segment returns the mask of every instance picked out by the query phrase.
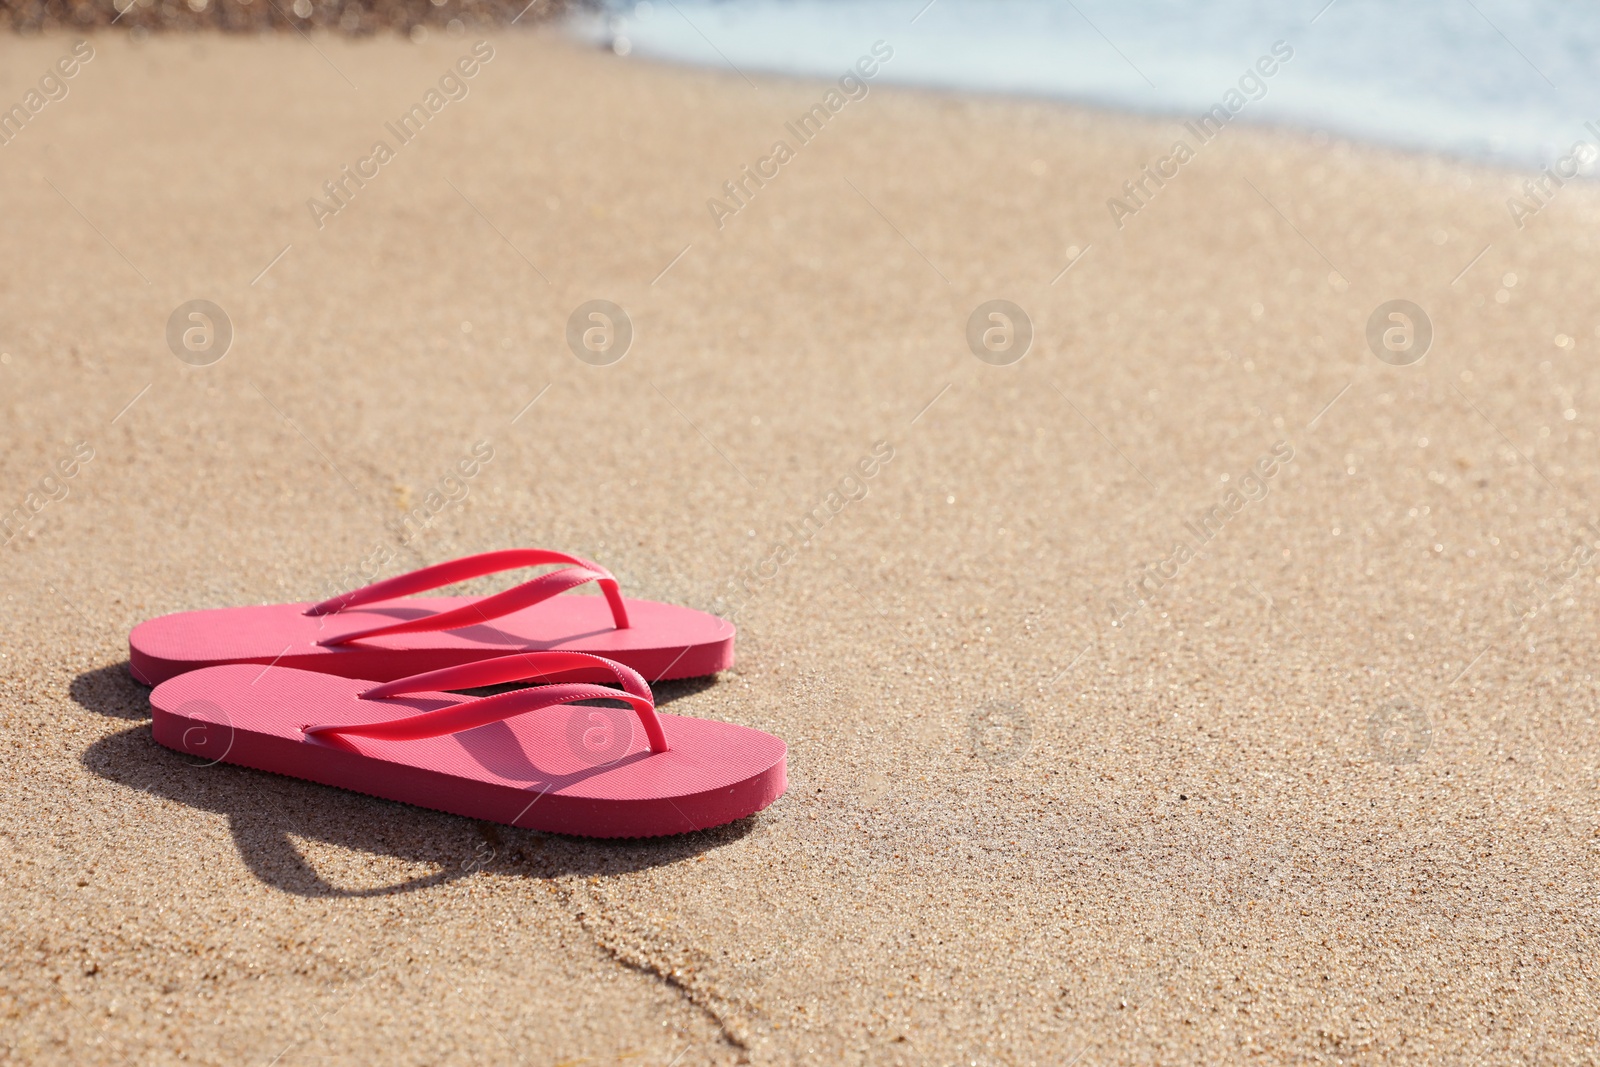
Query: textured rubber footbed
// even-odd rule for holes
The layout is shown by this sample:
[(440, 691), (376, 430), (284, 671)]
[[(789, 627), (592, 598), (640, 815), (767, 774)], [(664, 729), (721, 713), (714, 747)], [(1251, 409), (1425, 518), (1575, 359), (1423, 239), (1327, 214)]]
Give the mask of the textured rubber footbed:
[(443, 737), (405, 741), (337, 737), (306, 738), (303, 726), (371, 722), (472, 700), (445, 692), (367, 701), (359, 697), (372, 683), (289, 668), (232, 665), (200, 669), (162, 683), (151, 694), (154, 738), (201, 761), (236, 764), (469, 817), (550, 832), (596, 837), (645, 837), (669, 835), (721, 825), (760, 811), (783, 794), (786, 786), (786, 744), (775, 736), (737, 724), (658, 713), (669, 751), (652, 753), (634, 711), (584, 705), (552, 707)]
[(566, 594), (480, 625), (449, 631), (387, 635), (332, 648), (317, 644), (324, 639), (456, 608), (481, 598), (473, 597), (418, 597), (321, 616), (306, 616), (307, 604), (282, 604), (182, 612), (142, 622), (130, 633), (130, 668), (137, 679), (151, 685), (202, 667), (231, 663), (273, 664), (379, 682), (518, 651), (554, 649), (588, 652), (621, 662), (653, 681), (713, 674), (733, 665), (735, 627), (717, 616), (689, 608), (645, 600), (626, 599), (631, 627), (617, 630), (604, 597)]

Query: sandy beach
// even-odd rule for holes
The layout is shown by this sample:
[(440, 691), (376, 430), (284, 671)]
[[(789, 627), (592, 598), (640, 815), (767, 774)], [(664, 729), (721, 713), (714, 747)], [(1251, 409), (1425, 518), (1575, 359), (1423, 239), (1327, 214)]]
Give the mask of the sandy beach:
[[(1179, 121), (996, 98), (658, 66), (579, 47), (551, 31), (410, 40), (97, 34), (0, 39), (0, 108), (22, 102), (68, 56), (75, 72), (0, 145), (0, 541), (0, 842), (0, 1051), (15, 1063), (769, 1064), (1597, 1063), (1600, 819), (1595, 638), (1600, 629), (1597, 191), (1568, 184), (1519, 229), (1505, 206), (1526, 176), (1280, 131), (1230, 126), (1122, 213), (1107, 207), (1188, 135)], [(738, 665), (714, 679), (659, 685), (664, 710), (757, 726), (789, 741), (789, 792), (764, 813), (720, 830), (646, 842), (593, 842), (495, 826), (179, 755), (150, 740), (148, 691), (127, 676), (127, 631), (151, 615), (232, 604), (317, 600), (376, 575), (510, 545), (552, 547), (603, 561), (631, 594), (723, 613), (739, 626)], [(568, 346), (569, 316), (595, 299), (623, 308), (632, 334), (624, 358), (580, 360)], [(1380, 361), (1366, 336), (1376, 308), (1399, 299), (1424, 309), (1432, 341)], [(968, 320), (996, 299), (1025, 311), (1033, 337), (1017, 360), (1014, 331), (975, 355)], [(231, 331), (169, 346), (175, 311), (198, 299), (220, 308)]]

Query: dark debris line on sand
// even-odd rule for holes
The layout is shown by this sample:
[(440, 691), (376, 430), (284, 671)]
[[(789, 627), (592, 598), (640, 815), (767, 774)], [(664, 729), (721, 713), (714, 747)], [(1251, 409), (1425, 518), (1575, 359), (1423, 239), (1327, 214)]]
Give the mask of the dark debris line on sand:
[(19, 32), (59, 32), (115, 26), (147, 31), (216, 29), (243, 33), (315, 28), (362, 36), (387, 31), (410, 33), (417, 27), (445, 30), (453, 20), (468, 28), (531, 23), (583, 4), (577, 0), (485, 0), (305, 0), (0, 0), (0, 26)]

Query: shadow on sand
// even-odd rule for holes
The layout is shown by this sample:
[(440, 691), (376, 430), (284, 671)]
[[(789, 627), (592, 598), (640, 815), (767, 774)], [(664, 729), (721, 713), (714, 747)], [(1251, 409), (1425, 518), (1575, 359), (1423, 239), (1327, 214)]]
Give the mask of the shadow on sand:
[[(73, 679), (68, 692), (78, 705), (94, 713), (140, 723), (92, 744), (81, 757), (83, 765), (102, 778), (228, 818), (233, 840), (245, 865), (262, 881), (284, 891), (308, 897), (371, 897), (425, 889), (476, 873), (480, 869), (544, 878), (567, 874), (617, 874), (681, 861), (737, 840), (751, 830), (758, 815), (720, 828), (663, 838), (611, 841), (566, 837), (464, 818), (228, 764), (208, 765), (155, 743), (148, 728), (150, 690), (131, 679), (126, 662), (85, 672)], [(345, 889), (331, 884), (305, 861), (290, 835), (435, 869), (429, 873), (377, 888)], [(714, 678), (662, 682), (652, 688), (661, 707), (715, 685)]]

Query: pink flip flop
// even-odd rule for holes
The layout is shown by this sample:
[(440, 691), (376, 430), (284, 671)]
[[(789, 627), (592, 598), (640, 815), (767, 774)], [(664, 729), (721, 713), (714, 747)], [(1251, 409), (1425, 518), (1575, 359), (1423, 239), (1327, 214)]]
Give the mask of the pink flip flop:
[[(733, 665), (735, 628), (720, 617), (685, 607), (623, 597), (611, 572), (582, 558), (540, 549), (511, 549), (471, 556), (424, 568), (313, 604), (281, 604), (182, 612), (144, 621), (130, 633), (130, 669), (135, 678), (151, 686), (197, 668), (234, 663), (271, 665), (381, 681), (517, 652), (555, 649), (586, 652), (622, 662), (655, 681), (710, 675)], [(383, 603), (475, 577), (542, 564), (568, 565), (491, 596), (433, 597)], [(604, 597), (557, 595), (590, 581), (598, 583)]]
[[(755, 813), (775, 801), (786, 789), (786, 744), (771, 734), (724, 722), (657, 713), (649, 687), (636, 671), (602, 657), (561, 651), (524, 653), (484, 660), (380, 684), (291, 668), (227, 665), (196, 670), (161, 683), (150, 693), (155, 741), (212, 763), (227, 762), (473, 818), (555, 833), (607, 838), (663, 836), (718, 826)], [(443, 691), (537, 679), (540, 683), (578, 677), (620, 682), (622, 689), (563, 681), (476, 699)], [(629, 710), (570, 704), (595, 699), (623, 701)]]

